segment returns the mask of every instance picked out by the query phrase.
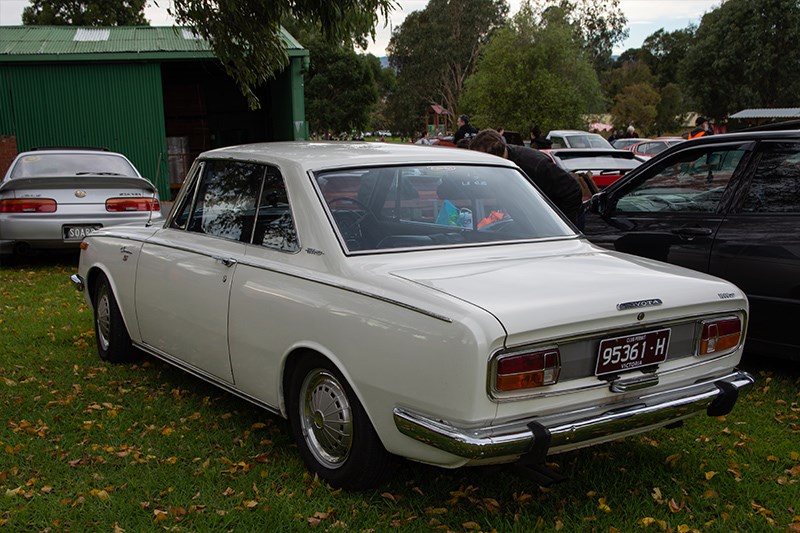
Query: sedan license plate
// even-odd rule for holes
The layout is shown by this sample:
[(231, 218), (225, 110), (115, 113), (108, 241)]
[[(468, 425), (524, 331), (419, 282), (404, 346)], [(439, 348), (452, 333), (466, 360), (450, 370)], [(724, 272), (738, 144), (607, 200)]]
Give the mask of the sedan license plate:
[(66, 242), (71, 242), (73, 241), (78, 242), (83, 240), (83, 238), (101, 227), (101, 225), (86, 225), (82, 226), (63, 226), (63, 240)]
[(663, 362), (667, 359), (668, 348), (671, 330), (669, 328), (660, 330), (606, 339), (600, 342), (595, 374), (597, 376), (625, 371)]

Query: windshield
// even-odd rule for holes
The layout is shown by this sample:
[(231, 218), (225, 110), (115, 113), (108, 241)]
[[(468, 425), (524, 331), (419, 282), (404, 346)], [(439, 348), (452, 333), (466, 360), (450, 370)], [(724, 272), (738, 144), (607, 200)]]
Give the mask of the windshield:
[(121, 156), (111, 153), (51, 153), (43, 152), (24, 156), (18, 160), (11, 174), (11, 178), (36, 177), (56, 177), (99, 174), (106, 175), (136, 176), (138, 175), (129, 162)]
[(439, 247), (563, 237), (576, 235), (570, 226), (562, 220), (518, 170), (510, 168), (452, 165), (426, 165), (342, 170), (318, 173), (315, 178), (343, 244), (349, 252), (428, 247)]
[(591, 155), (582, 157), (577, 154), (571, 154), (559, 153), (557, 157), (560, 159), (566, 169), (570, 171), (595, 170), (630, 170), (642, 164), (639, 160), (633, 158), (632, 153), (630, 157), (613, 155), (595, 156)]
[(611, 146), (602, 136), (595, 134), (586, 134), (584, 135), (571, 135), (567, 137), (569, 148), (611, 148)]

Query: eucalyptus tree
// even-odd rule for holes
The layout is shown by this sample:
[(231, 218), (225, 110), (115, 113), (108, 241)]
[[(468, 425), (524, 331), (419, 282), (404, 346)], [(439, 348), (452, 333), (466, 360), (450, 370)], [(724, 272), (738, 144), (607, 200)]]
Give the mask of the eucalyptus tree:
[(145, 26), (149, 24), (144, 15), (146, 0), (30, 0), (30, 4), (23, 9), (22, 18), (23, 25), (58, 25), (81, 26)]

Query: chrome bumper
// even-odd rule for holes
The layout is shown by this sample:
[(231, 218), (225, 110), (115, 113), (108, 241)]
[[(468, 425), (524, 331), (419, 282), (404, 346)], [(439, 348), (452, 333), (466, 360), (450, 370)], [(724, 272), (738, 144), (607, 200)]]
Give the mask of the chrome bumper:
[(78, 274), (74, 274), (70, 276), (70, 280), (77, 291), (83, 293), (85, 288), (85, 283), (82, 277)]
[(394, 422), (402, 434), (458, 456), (470, 459), (486, 459), (534, 454), (542, 459), (550, 452), (556, 452), (558, 447), (579, 447), (581, 443), (600, 442), (670, 424), (705, 410), (712, 416), (720, 416), (730, 411), (738, 396), (738, 390), (754, 383), (754, 378), (748, 372), (736, 371), (728, 375), (709, 381), (693, 384), (677, 389), (655, 393), (628, 400), (621, 406), (605, 406), (548, 416), (528, 418), (490, 427), (465, 429), (401, 408), (394, 408)]

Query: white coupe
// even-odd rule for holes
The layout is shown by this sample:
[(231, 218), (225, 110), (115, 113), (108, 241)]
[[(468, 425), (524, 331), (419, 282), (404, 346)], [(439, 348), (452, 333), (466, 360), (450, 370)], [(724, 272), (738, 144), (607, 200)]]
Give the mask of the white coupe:
[(123, 363), (144, 351), (289, 419), (293, 437), (308, 468), (333, 485), (354, 489), (377, 485), (398, 456), (444, 467), (515, 462), (548, 478), (546, 456), (677, 423), (695, 414), (722, 415), (731, 410), (741, 388), (753, 384), (753, 377), (735, 368), (742, 354), (748, 317), (747, 297), (733, 284), (698, 272), (595, 247), (573, 228), (512, 162), (473, 151), (409, 145), (295, 142), (239, 146), (206, 152), (195, 161), (168, 218), (161, 224), (116, 226), (95, 231), (83, 240), (79, 269), (71, 279), (94, 309), (98, 352), (104, 360)]

